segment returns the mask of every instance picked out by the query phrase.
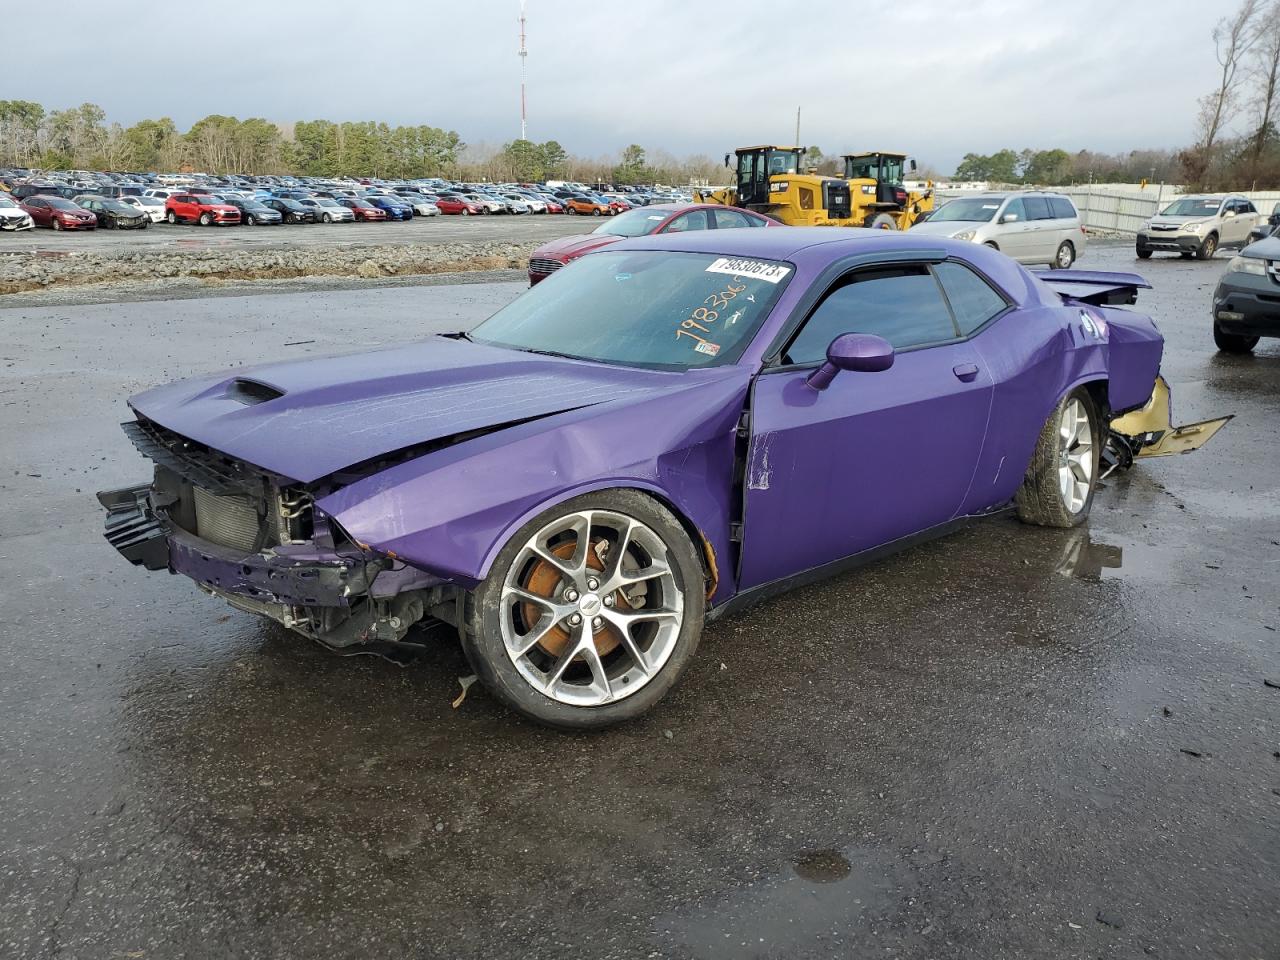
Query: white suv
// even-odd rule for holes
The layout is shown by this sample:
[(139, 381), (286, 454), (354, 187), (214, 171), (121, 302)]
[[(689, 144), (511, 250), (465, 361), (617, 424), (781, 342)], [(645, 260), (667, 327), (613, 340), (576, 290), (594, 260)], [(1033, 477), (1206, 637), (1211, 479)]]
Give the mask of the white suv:
[(1220, 247), (1241, 247), (1249, 245), (1251, 230), (1266, 220), (1247, 198), (1239, 194), (1197, 195), (1180, 197), (1144, 225), (1136, 236), (1136, 255), (1147, 260), (1156, 250), (1178, 252), (1184, 258), (1210, 259)]
[(919, 222), (910, 228), (912, 233), (947, 237), (987, 245), (1024, 264), (1048, 264), (1051, 268), (1067, 269), (1085, 252), (1087, 236), (1078, 212), (1070, 199), (1062, 194), (1034, 192), (980, 194), (951, 200), (935, 210), (924, 222)]

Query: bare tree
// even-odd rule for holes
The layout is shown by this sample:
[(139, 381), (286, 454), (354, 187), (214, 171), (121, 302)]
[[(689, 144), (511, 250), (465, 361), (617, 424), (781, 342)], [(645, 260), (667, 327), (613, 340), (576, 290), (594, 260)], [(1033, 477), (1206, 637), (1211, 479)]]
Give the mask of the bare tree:
[(1260, 13), (1256, 44), (1254, 50), (1251, 80), (1254, 90), (1252, 105), (1256, 121), (1251, 147), (1251, 165), (1255, 177), (1260, 160), (1268, 139), (1272, 133), (1277, 109), (1280, 105), (1280, 0), (1272, 0)]
[(1240, 68), (1257, 37), (1256, 21), (1261, 0), (1243, 0), (1236, 13), (1219, 21), (1213, 32), (1217, 58), (1221, 69), (1217, 90), (1201, 98), (1198, 120), (1199, 134), (1197, 145), (1183, 158), (1190, 180), (1195, 183), (1203, 183), (1215, 148), (1223, 131), (1238, 110), (1238, 88)]

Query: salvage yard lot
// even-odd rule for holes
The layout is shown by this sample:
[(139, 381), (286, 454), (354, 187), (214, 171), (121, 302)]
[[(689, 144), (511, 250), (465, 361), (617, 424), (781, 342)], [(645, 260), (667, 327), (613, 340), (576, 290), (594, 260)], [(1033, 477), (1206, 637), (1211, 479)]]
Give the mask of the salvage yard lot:
[[(520, 945), (528, 957), (1139, 957), (1271, 958), (1280, 939), (1280, 688), (1280, 586), (1280, 344), (1264, 340), (1253, 357), (1216, 355), (1208, 325), (1208, 296), (1227, 259), (1202, 263), (1160, 258), (1135, 266), (1130, 245), (1095, 243), (1081, 268), (1141, 271), (1155, 286), (1138, 303), (1161, 324), (1178, 423), (1234, 412), (1237, 418), (1199, 454), (1143, 464), (1101, 489), (1086, 529), (1029, 529), (1006, 516), (711, 625), (685, 681), (647, 718), (597, 736), (550, 733), (503, 712), (475, 686), (454, 710), (465, 660), (444, 633), (425, 660), (404, 670), (373, 658), (342, 659), (198, 592), (189, 582), (127, 567), (103, 539), (94, 491), (143, 479), (147, 469), (118, 428), (127, 394), (152, 383), (232, 365), (356, 350), (471, 325), (524, 289), (522, 283), (381, 287), (164, 302), (0, 307), (4, 380), (0, 385), (0, 551), (5, 643), (0, 649), (0, 863), (0, 956), (360, 956), (492, 958)], [(159, 228), (125, 238), (36, 236), (38, 242), (252, 243), (275, 230)], [(421, 223), (430, 232), (588, 228), (569, 218)], [(357, 236), (359, 225), (290, 229), (298, 237)]]

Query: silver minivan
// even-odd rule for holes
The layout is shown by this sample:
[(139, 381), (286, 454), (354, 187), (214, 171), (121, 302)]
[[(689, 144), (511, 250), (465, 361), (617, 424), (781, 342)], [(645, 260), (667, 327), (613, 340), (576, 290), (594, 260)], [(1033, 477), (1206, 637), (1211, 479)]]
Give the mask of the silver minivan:
[(1061, 194), (1038, 192), (1016, 192), (1012, 193), (986, 193), (952, 199), (941, 206), (925, 221), (912, 226), (911, 232), (986, 244), (1025, 264), (1045, 264), (1058, 269), (1068, 269), (1085, 251), (1087, 236), (1078, 212), (1069, 198)]

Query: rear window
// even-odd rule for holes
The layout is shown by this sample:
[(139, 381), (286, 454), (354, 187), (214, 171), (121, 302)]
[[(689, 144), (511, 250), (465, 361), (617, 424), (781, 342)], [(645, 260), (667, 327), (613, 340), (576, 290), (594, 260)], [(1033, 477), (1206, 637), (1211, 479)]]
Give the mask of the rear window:
[(1071, 201), (1065, 197), (1052, 197), (1047, 199), (1049, 200), (1054, 218), (1061, 219), (1073, 219), (1077, 218), (1078, 214)]
[(956, 262), (945, 262), (935, 266), (935, 272), (945, 292), (961, 334), (967, 336), (981, 327), (989, 320), (1004, 310), (1008, 305), (1005, 299), (971, 269)]
[(1050, 209), (1047, 199), (1043, 197), (1027, 197), (1023, 200), (1028, 220), (1044, 220), (1051, 219), (1052, 215)]

